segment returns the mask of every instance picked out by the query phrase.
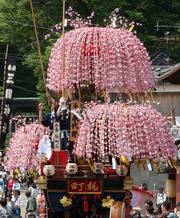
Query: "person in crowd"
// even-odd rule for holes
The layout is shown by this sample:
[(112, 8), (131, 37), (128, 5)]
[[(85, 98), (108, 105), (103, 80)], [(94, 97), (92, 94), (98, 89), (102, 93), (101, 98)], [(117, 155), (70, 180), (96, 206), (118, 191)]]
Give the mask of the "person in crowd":
[(173, 212), (171, 212), (170, 207), (171, 209), (170, 204), (168, 201), (164, 201), (166, 202), (163, 202), (161, 208), (162, 206), (162, 217), (165, 218), (177, 218), (177, 215)]
[(38, 195), (36, 199), (37, 207), (37, 214), (39, 217), (43, 214), (41, 213), (45, 213), (45, 198), (43, 192), (39, 190), (39, 191)]
[(37, 186), (35, 182), (33, 182), (30, 186), (28, 190), (30, 193), (32, 198), (33, 197), (35, 200), (37, 197), (39, 192)]
[(7, 204), (6, 205), (6, 209), (8, 214), (8, 218), (12, 218), (13, 214), (12, 209), (13, 207), (11, 199), (11, 193), (7, 193), (6, 198)]
[(161, 217), (162, 212), (161, 205), (159, 204), (157, 205), (156, 206), (156, 207), (154, 211), (155, 218), (156, 217)]
[(5, 187), (4, 180), (1, 172), (0, 174), (0, 197), (3, 198), (5, 191)]
[(154, 217), (154, 213), (153, 215), (154, 211), (153, 202), (151, 200), (147, 199), (144, 203), (145, 205), (146, 213), (146, 217), (150, 217), (150, 218)]
[(177, 204), (176, 202), (176, 207), (174, 209), (174, 213), (177, 214), (177, 217), (180, 217), (180, 209), (179, 211), (180, 206), (180, 202), (178, 202)]
[(165, 188), (161, 187), (158, 189), (159, 191), (157, 194), (157, 205), (161, 205), (163, 202), (167, 201), (167, 195), (164, 191), (164, 189)]
[(148, 190), (148, 186), (147, 183), (143, 183), (141, 186), (141, 190), (142, 189), (146, 191)]
[(14, 185), (15, 181), (11, 175), (9, 175), (8, 182), (7, 186), (8, 192), (12, 193), (13, 183)]
[(4, 197), (8, 191), (7, 186), (8, 181), (7, 178), (7, 173), (5, 172), (3, 173), (4, 187), (4, 192), (5, 194)]
[(8, 218), (8, 214), (6, 208), (5, 209), (6, 202), (4, 200), (0, 199), (0, 218)]
[(26, 218), (36, 218), (36, 199), (32, 197), (31, 198), (31, 194), (28, 190), (26, 193), (27, 200), (26, 211)]
[(20, 195), (20, 191), (18, 190), (13, 190), (12, 202), (13, 206), (12, 210), (13, 214), (13, 218), (19, 218), (21, 217), (21, 213), (22, 199)]
[(17, 178), (15, 177), (14, 179), (14, 183), (12, 187), (12, 191), (17, 190), (15, 191), (20, 191), (20, 187), (21, 189), (20, 184)]
[(142, 218), (140, 210), (139, 210), (135, 208), (133, 208), (130, 213), (130, 218)]

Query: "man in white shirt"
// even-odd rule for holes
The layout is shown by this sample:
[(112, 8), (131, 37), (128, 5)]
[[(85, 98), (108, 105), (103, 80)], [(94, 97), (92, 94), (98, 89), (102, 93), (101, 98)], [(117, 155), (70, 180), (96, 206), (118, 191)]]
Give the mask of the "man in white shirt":
[(159, 191), (157, 195), (157, 205), (161, 204), (166, 201), (167, 201), (167, 195), (164, 191), (164, 188), (160, 187), (162, 188), (159, 188)]
[(20, 195), (20, 192), (16, 190), (14, 190), (13, 193), (12, 199), (11, 199), (13, 206), (13, 218), (19, 218), (21, 217), (21, 213), (22, 199)]

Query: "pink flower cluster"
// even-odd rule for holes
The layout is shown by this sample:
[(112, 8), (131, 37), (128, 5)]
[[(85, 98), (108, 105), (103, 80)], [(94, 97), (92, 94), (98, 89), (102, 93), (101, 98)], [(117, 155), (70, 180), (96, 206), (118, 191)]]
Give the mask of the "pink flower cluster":
[(93, 84), (97, 91), (102, 90), (112, 90), (118, 92), (143, 92), (151, 89), (154, 85), (154, 77), (152, 72), (150, 58), (145, 48), (138, 38), (132, 33), (124, 29), (103, 28), (97, 27), (86, 27), (67, 32), (65, 35), (65, 60), (64, 79), (62, 76), (62, 63), (63, 65), (62, 54), (63, 42), (62, 38), (58, 39), (53, 48), (50, 55), (47, 78), (47, 87), (51, 90), (57, 93), (64, 88), (72, 92), (78, 87), (87, 87)]
[(39, 161), (37, 157), (37, 148), (39, 140), (48, 130), (44, 127), (42, 125), (33, 123), (34, 124), (30, 124), (22, 126), (16, 130), (16, 131), (13, 135), (10, 141), (10, 144), (6, 153), (6, 158), (7, 160), (5, 164), (6, 168), (6, 170), (11, 171), (14, 169), (18, 168), (21, 170), (28, 169), (30, 168), (38, 170), (39, 165)]
[(176, 152), (176, 147), (166, 121), (163, 116), (149, 105), (129, 105), (118, 103), (110, 104), (107, 103), (103, 104), (93, 104), (87, 106), (84, 112), (84, 118), (81, 125), (77, 142), (74, 151), (76, 155), (87, 159), (92, 158), (97, 161), (100, 162), (106, 159), (110, 155), (113, 157), (120, 157), (120, 155), (125, 155), (130, 158), (139, 159), (143, 159), (147, 158), (154, 159), (164, 159), (175, 156)]

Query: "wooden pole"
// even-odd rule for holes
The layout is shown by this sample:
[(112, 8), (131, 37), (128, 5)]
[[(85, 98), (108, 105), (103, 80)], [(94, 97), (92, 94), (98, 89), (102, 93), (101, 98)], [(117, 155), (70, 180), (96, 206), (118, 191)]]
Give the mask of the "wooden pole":
[(64, 27), (65, 23), (65, 0), (63, 0), (63, 6), (62, 21), (62, 66), (61, 70), (62, 76), (61, 78), (62, 82), (61, 80), (62, 84), (62, 97), (65, 97), (65, 91), (63, 81), (64, 83), (64, 79), (65, 63), (65, 40), (64, 36), (65, 30), (65, 25)]
[(42, 59), (42, 54), (40, 44), (37, 30), (36, 21), (34, 10), (32, 0), (30, 0), (30, 4), (32, 16), (34, 28), (37, 45), (38, 51), (39, 62), (41, 69), (43, 80), (44, 85), (46, 93), (46, 96), (48, 101), (48, 105), (50, 105), (50, 100), (48, 96), (49, 96), (48, 90), (46, 84), (46, 79), (45, 72)]

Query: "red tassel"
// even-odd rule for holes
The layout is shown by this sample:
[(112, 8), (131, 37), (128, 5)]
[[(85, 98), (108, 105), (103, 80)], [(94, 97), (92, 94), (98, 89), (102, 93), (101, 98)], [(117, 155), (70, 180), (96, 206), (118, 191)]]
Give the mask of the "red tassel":
[(84, 201), (84, 213), (88, 213), (89, 211), (89, 207), (87, 198), (85, 196)]
[(41, 163), (40, 166), (40, 176), (44, 176), (43, 168), (45, 164), (43, 163)]

